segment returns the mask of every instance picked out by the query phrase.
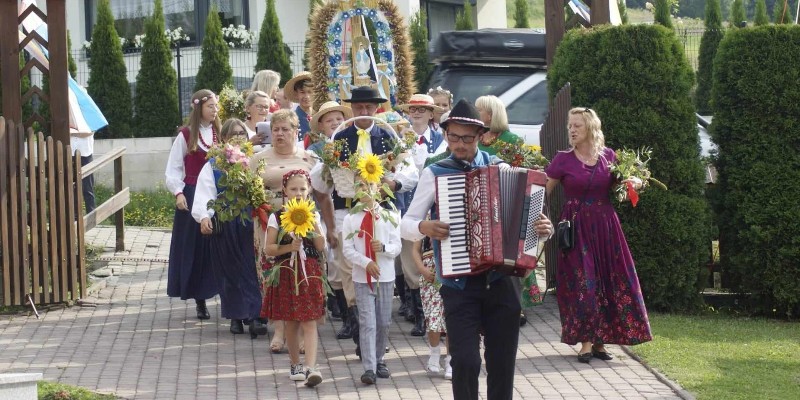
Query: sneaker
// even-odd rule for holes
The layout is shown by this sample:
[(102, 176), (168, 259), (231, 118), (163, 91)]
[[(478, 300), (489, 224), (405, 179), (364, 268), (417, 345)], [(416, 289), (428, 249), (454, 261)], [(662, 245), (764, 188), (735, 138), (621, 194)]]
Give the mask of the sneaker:
[(318, 370), (314, 369), (308, 369), (306, 375), (305, 386), (310, 387), (314, 387), (322, 382), (322, 378), (321, 374)]
[(377, 377), (384, 379), (386, 379), (390, 377), (391, 376), (390, 372), (385, 363), (377, 363), (377, 367), (376, 374), (377, 372)]
[(293, 381), (306, 381), (306, 373), (304, 368), (302, 364), (291, 365), (289, 378)]
[(370, 385), (375, 383), (376, 381), (376, 374), (371, 370), (367, 370), (361, 377), (360, 379), (362, 383)]
[(444, 378), (447, 380), (452, 380), (452, 367), (450, 361), (451, 361), (451, 357), (452, 356), (448, 355), (445, 360), (445, 371)]

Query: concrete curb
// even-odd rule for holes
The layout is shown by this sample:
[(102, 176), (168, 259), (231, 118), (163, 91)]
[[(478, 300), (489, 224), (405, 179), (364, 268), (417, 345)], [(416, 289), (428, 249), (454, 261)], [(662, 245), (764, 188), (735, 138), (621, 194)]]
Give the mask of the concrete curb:
[(694, 395), (686, 390), (676, 383), (672, 381), (667, 377), (647, 363), (630, 349), (628, 346), (620, 345), (623, 351), (631, 358), (635, 360), (645, 367), (650, 372), (661, 382), (665, 384), (684, 400), (695, 400)]

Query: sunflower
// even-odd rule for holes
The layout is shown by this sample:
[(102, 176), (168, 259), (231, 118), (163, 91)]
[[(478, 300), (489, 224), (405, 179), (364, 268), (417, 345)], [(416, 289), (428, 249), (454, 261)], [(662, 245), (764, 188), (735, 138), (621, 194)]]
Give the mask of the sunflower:
[(281, 216), (281, 227), (287, 232), (294, 233), (301, 237), (306, 237), (310, 231), (314, 229), (314, 215), (315, 209), (314, 205), (311, 201), (303, 199), (300, 200), (292, 199), (285, 205), (285, 209)]
[(378, 156), (372, 154), (368, 154), (362, 157), (361, 157), (358, 163), (358, 169), (359, 169), (361, 178), (368, 183), (379, 183), (384, 173), (384, 170), (381, 161)]

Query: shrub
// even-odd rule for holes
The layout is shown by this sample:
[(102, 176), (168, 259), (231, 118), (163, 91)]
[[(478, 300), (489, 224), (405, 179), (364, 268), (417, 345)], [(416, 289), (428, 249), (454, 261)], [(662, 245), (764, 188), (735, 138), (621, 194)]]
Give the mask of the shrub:
[(289, 59), (286, 52), (275, 7), (275, 0), (267, 0), (267, 9), (260, 29), (258, 47), (257, 60), (255, 68), (255, 72), (265, 69), (269, 69), (278, 72), (281, 77), (280, 87), (282, 87), (292, 76), (292, 71), (290, 67)]
[(110, 124), (98, 137), (113, 138), (133, 137), (130, 129), (132, 110), (131, 93), (119, 38), (114, 25), (114, 18), (111, 11), (109, 0), (100, 0), (97, 7), (97, 22), (93, 29), (91, 45), (91, 57), (89, 61), (90, 73), (87, 90)]
[(793, 17), (793, 13), (797, 5), (796, 0), (794, 2), (786, 0), (777, 0), (774, 2), (773, 13), (773, 22), (776, 24), (792, 24), (794, 20)]
[[(132, 191), (130, 194), (130, 203), (125, 207), (124, 220), (126, 225), (134, 226), (153, 227), (172, 227), (173, 220), (175, 209), (175, 199), (173, 195), (160, 185), (152, 191)], [(97, 200), (97, 204), (101, 204), (113, 195), (113, 190), (107, 186), (97, 185), (95, 189)], [(113, 216), (103, 222), (103, 224), (113, 224)]]
[(474, 30), (472, 6), (469, 0), (465, 0), (463, 10), (458, 12), (456, 18), (456, 23), (455, 30)]
[(756, 0), (755, 6), (755, 10), (754, 25), (756, 26), (769, 25), (769, 19), (767, 15), (766, 6), (765, 0)]
[(765, 312), (791, 313), (795, 318), (800, 310), (800, 224), (800, 208), (795, 206), (800, 196), (800, 171), (796, 167), (800, 162), (797, 146), (800, 140), (797, 118), (800, 112), (800, 30), (797, 26), (764, 26), (730, 32), (721, 42), (714, 64), (714, 79), (712, 91), (714, 118), (710, 132), (719, 149), (717, 168), (719, 175), (718, 187), (720, 198), (716, 211), (720, 226), (720, 245), (721, 263), (729, 274), (736, 290), (755, 294)]
[(515, 23), (514, 28), (530, 28), (530, 24), (528, 19), (530, 12), (528, 0), (515, 0), (514, 5), (515, 9), (514, 16)]
[(699, 154), (699, 139), (689, 93), (693, 83), (693, 74), (679, 41), (672, 30), (656, 25), (626, 25), (617, 27), (600, 27), (590, 31), (574, 30), (568, 32), (558, 49), (548, 77), (551, 96), (568, 81), (573, 85), (573, 104), (595, 108), (602, 119), (607, 145), (612, 148), (638, 148), (646, 145), (653, 149), (654, 159), (650, 162), (651, 172), (669, 187), (668, 191), (653, 189), (643, 193), (637, 209), (625, 204), (617, 208), (632, 252), (648, 307), (657, 310), (688, 310), (699, 304), (698, 276), (710, 257), (710, 214), (703, 195), (704, 177)]
[(411, 44), (414, 54), (413, 62), (414, 68), (414, 77), (416, 86), (421, 93), (425, 90), (428, 78), (433, 68), (429, 61), (428, 48), (428, 32), (426, 24), (427, 18), (424, 11), (420, 10), (410, 18), (410, 33), (412, 44)]
[(181, 117), (178, 107), (177, 82), (176, 72), (172, 66), (172, 54), (169, 40), (166, 36), (162, 0), (156, 0), (153, 15), (145, 21), (145, 33), (140, 68), (136, 78), (137, 83), (134, 101), (136, 120), (137, 137), (155, 137), (172, 136), (181, 122)]
[(672, 0), (655, 0), (654, 22), (668, 28), (673, 28), (670, 11), (672, 6)]
[(709, 113), (711, 109), (710, 102), (710, 96), (713, 72), (713, 62), (718, 46), (724, 35), (722, 28), (722, 19), (720, 5), (720, 0), (710, 0), (706, 3), (705, 30), (702, 36), (699, 51), (699, 62), (697, 74), (697, 87), (695, 93), (695, 106), (698, 112), (705, 115)]
[(229, 63), (229, 57), (228, 46), (223, 38), (222, 29), (216, 4), (213, 4), (207, 18), (201, 56), (201, 63), (196, 78), (194, 90), (208, 89), (218, 94), (226, 84), (232, 85), (232, 69)]
[(729, 22), (731, 27), (738, 28), (742, 23), (747, 21), (746, 15), (743, 3), (743, 0), (734, 0), (732, 4)]

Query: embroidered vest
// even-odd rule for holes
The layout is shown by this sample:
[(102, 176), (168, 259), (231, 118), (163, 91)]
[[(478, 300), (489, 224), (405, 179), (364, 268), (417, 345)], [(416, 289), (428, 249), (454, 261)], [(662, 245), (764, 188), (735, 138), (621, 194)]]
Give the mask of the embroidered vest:
[[(196, 185), (198, 176), (206, 162), (206, 151), (198, 146), (197, 150), (193, 152), (188, 152), (183, 158), (185, 174), (184, 183), (188, 185)], [(184, 127), (179, 131), (184, 138), (188, 146), (190, 136), (188, 127)]]

